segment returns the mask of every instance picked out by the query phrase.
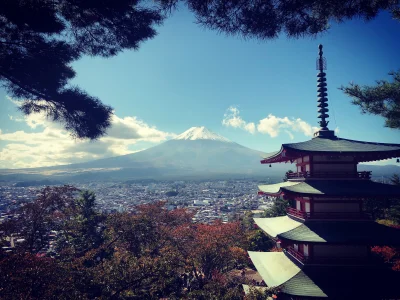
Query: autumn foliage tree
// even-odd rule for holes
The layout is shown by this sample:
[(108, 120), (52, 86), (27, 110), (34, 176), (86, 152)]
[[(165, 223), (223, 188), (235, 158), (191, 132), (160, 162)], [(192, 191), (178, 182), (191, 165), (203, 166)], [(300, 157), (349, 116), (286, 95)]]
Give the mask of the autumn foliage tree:
[(396, 271), (400, 271), (400, 248), (391, 247), (387, 246), (376, 246), (371, 248), (371, 251), (381, 257), (385, 263), (391, 264), (393, 270)]
[[(191, 293), (196, 293), (215, 280), (216, 275), (224, 274), (243, 264), (247, 263), (247, 256), (241, 247), (245, 247), (245, 236), (238, 223), (231, 223), (227, 224), (217, 223), (209, 225), (205, 224), (192, 224), (191, 219), (194, 214), (182, 209), (169, 211), (164, 208), (164, 203), (160, 202), (155, 204), (139, 206), (135, 215), (123, 214), (119, 216), (115, 215), (110, 219), (111, 225), (108, 232), (109, 245), (118, 250), (125, 249), (136, 257), (144, 257), (147, 262), (154, 261), (155, 258), (166, 267), (165, 271), (169, 270), (169, 275), (165, 277), (155, 274), (154, 281), (164, 277), (163, 283), (158, 283), (157, 286), (166, 286), (163, 290), (167, 289), (166, 281), (178, 282)], [(158, 260), (161, 255), (164, 260)]]
[[(248, 235), (239, 222), (231, 223), (195, 224), (191, 222), (194, 213), (185, 209), (167, 210), (164, 202), (159, 202), (137, 206), (134, 213), (117, 213), (106, 216), (98, 213), (94, 208), (95, 198), (94, 194), (86, 191), (81, 192), (70, 186), (48, 187), (39, 192), (37, 200), (18, 208), (19, 219), (3, 223), (0, 231), (2, 240), (7, 242), (12, 235), (24, 238), (25, 242), (11, 252), (3, 252), (0, 258), (0, 298), (19, 298), (22, 294), (26, 298), (49, 299), (54, 297), (63, 298), (148, 299), (170, 298), (207, 299), (242, 299), (241, 282), (235, 272), (250, 263), (245, 250), (248, 246)], [(45, 248), (50, 230), (57, 230), (56, 253), (44, 253), (39, 250)]]
[(0, 228), (3, 233), (1, 238), (11, 237), (13, 236), (24, 241), (17, 244), (17, 249), (23, 252), (28, 252), (34, 254), (39, 252), (44, 246), (48, 244), (49, 240), (48, 234), (50, 230), (57, 230), (61, 228), (66, 220), (74, 213), (75, 206), (75, 194), (79, 191), (75, 187), (69, 186), (64, 186), (60, 187), (46, 187), (39, 192), (35, 201), (27, 203), (15, 211), (17, 217), (12, 220), (0, 225)]
[[(400, 231), (400, 199), (387, 199), (385, 202), (381, 199), (367, 199), (366, 204), (368, 205), (367, 208), (372, 209), (374, 218), (379, 217), (383, 219), (375, 220), (380, 224), (396, 228)], [(372, 253), (374, 253), (380, 257), (384, 262), (391, 265), (392, 269), (396, 271), (400, 271), (400, 247), (382, 246), (376, 246), (371, 248)], [(390, 182), (394, 185), (400, 185), (400, 178), (398, 174), (394, 174), (390, 179)]]
[(67, 258), (68, 254), (74, 257), (82, 256), (88, 251), (101, 245), (103, 241), (103, 237), (102, 233), (104, 229), (103, 223), (107, 217), (98, 213), (95, 209), (95, 193), (88, 191), (81, 191), (78, 197), (75, 198), (73, 208), (71, 207), (69, 216), (63, 223), (58, 234), (57, 245), (57, 249), (60, 254), (62, 254), (63, 258)]
[(0, 299), (47, 299), (62, 298), (66, 295), (72, 298), (77, 294), (73, 287), (72, 283), (67, 275), (68, 271), (54, 259), (45, 257), (41, 257), (28, 253), (17, 253), (0, 259)]

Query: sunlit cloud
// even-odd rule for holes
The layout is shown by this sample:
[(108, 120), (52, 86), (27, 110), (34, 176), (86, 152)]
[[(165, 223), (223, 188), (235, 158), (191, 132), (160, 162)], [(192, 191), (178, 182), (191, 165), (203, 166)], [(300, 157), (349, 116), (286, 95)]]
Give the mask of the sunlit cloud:
[(73, 139), (68, 132), (65, 131), (59, 123), (52, 122), (47, 119), (45, 115), (35, 113), (28, 116), (20, 117), (9, 117), (11, 121), (18, 122), (23, 122), (27, 125), (27, 130), (20, 130), (6, 133), (0, 129), (0, 140), (4, 146), (0, 148), (0, 164), (2, 168), (21, 168), (38, 167), (59, 165), (83, 162), (91, 160), (133, 153), (144, 150), (143, 145), (140, 148), (140, 142), (157, 143), (164, 141), (177, 135), (162, 131), (133, 116), (125, 117), (119, 117), (114, 114), (111, 121), (111, 126), (105, 136), (96, 141), (82, 140)]
[(256, 127), (254, 123), (252, 122), (248, 123), (246, 122), (241, 118), (239, 109), (236, 107), (232, 106), (227, 109), (227, 110), (222, 121), (222, 124), (227, 127), (239, 128), (244, 130), (252, 134), (256, 133), (255, 132)]
[(256, 131), (262, 134), (267, 134), (271, 137), (275, 137), (279, 136), (282, 132), (287, 133), (290, 139), (294, 139), (294, 133), (299, 132), (306, 136), (313, 136), (314, 132), (318, 131), (318, 128), (311, 125), (305, 121), (299, 118), (279, 117), (270, 114), (265, 118), (259, 120), (257, 126), (256, 126), (254, 122), (247, 122), (240, 116), (240, 112), (237, 107), (231, 106), (227, 110), (221, 123), (227, 127), (240, 128), (254, 134)]
[(14, 116), (10, 115), (8, 115), (10, 120), (13, 121), (20, 122), (24, 122), (24, 119), (22, 118), (18, 118)]

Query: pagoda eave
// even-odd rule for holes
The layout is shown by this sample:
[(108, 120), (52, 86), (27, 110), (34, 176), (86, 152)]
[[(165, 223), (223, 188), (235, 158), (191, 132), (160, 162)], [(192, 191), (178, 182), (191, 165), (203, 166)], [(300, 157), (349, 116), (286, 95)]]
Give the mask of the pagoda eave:
[(311, 299), (308, 297), (338, 299), (380, 299), (387, 298), (397, 299), (399, 294), (398, 289), (398, 283), (400, 279), (400, 273), (386, 268), (372, 268), (348, 266), (331, 266), (327, 267), (298, 265), (288, 257), (286, 253), (282, 252), (254, 252), (248, 251), (249, 255), (254, 265), (268, 287), (279, 287), (284, 294), (295, 296), (300, 298)]
[(280, 196), (284, 195), (288, 197), (290, 196), (297, 197), (330, 197), (353, 198), (360, 198), (360, 199), (373, 197), (382, 198), (382, 199), (390, 197), (400, 197), (400, 187), (394, 185), (379, 183), (368, 180), (322, 180), (312, 179), (314, 180), (292, 181), (282, 182), (277, 184), (263, 185), (259, 185), (259, 195), (276, 196)]
[(287, 150), (282, 147), (281, 149), (274, 154), (267, 158), (265, 158), (260, 161), (261, 163), (262, 164), (279, 163), (283, 162), (288, 163), (286, 162), (291, 162), (291, 163), (296, 159), (301, 156), (299, 153), (293, 152)]
[[(298, 144), (307, 144), (303, 146), (299, 146), (296, 144), (283, 144), (280, 150), (272, 155), (261, 160), (261, 164), (265, 164), (285, 162), (292, 162), (298, 158), (305, 156), (313, 156), (317, 155), (330, 156), (350, 156), (354, 157), (355, 162), (363, 162), (376, 161), (393, 158), (400, 157), (400, 144), (385, 144), (373, 143), (340, 139), (339, 138), (332, 140), (321, 138), (315, 138), (309, 141)], [(375, 148), (368, 151), (363, 150), (358, 148), (365, 144), (375, 146)], [(314, 141), (324, 141), (320, 143)], [(328, 142), (333, 143), (325, 145)], [(352, 148), (352, 144), (356, 145)], [(336, 150), (331, 150), (336, 148)]]
[(277, 238), (280, 234), (291, 230), (301, 225), (302, 223), (292, 219), (290, 217), (286, 216), (279, 216), (281, 217), (265, 218), (254, 218), (254, 221), (257, 226), (261, 229), (268, 235), (273, 238)]
[[(303, 274), (302, 270), (294, 263), (282, 252), (256, 252), (248, 251), (249, 255), (254, 265), (268, 287), (281, 287), (282, 292), (290, 295), (303, 296), (324, 297), (328, 297), (307, 275)], [(292, 288), (292, 282), (294, 277), (296, 280), (298, 274), (302, 274), (302, 285), (297, 288)]]
[(274, 193), (267, 193), (262, 191), (258, 191), (258, 195), (265, 196), (278, 197), (282, 195), (283, 194), (282, 192)]
[(286, 216), (281, 217), (267, 218), (254, 218), (255, 224), (269, 236), (275, 239), (283, 240), (289, 243), (293, 242), (296, 243), (301, 242), (311, 244), (351, 244), (356, 245), (360, 244), (377, 245), (387, 245), (396, 246), (400, 245), (400, 230), (370, 221), (325, 221), (317, 220), (305, 222), (301, 222)]

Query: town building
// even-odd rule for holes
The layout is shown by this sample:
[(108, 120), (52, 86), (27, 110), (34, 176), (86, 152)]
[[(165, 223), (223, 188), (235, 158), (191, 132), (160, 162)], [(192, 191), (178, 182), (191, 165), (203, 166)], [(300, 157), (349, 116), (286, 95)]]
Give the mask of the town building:
[(285, 216), (269, 218), (255, 218), (255, 223), (282, 248), (283, 252), (249, 252), (249, 256), (268, 287), (280, 287), (284, 298), (293, 299), (400, 299), (400, 273), (381, 263), (371, 254), (371, 246), (400, 246), (400, 230), (374, 222), (363, 208), (364, 201), (371, 198), (380, 200), (400, 198), (400, 186), (378, 183), (371, 180), (371, 172), (357, 172), (358, 163), (400, 157), (400, 144), (388, 144), (351, 140), (337, 137), (334, 131), (328, 129), (328, 105), (326, 75), (326, 63), (320, 44), (317, 65), (319, 72), (317, 76), (319, 124), (321, 128), (316, 132), (311, 140), (299, 143), (283, 144), (280, 150), (260, 162), (269, 165), (284, 162), (296, 163), (297, 170), (287, 174), (287, 182), (259, 186), (259, 195), (282, 197), (289, 200), (290, 205)]

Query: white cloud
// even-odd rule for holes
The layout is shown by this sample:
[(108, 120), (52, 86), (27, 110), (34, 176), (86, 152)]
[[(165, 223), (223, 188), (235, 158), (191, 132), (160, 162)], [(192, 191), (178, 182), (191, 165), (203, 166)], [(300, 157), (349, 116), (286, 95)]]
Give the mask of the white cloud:
[(293, 132), (298, 132), (302, 133), (306, 136), (312, 136), (314, 132), (318, 131), (318, 128), (312, 126), (303, 120), (299, 118), (295, 119), (294, 118), (290, 119), (287, 117), (280, 118), (270, 114), (265, 118), (260, 120), (257, 126), (257, 130), (261, 133), (268, 134), (272, 137), (276, 137), (280, 134), (282, 130), (289, 135), (292, 140), (294, 137)]
[(17, 118), (11, 115), (8, 115), (10, 120), (18, 122), (24, 122), (24, 119), (22, 118)]
[(289, 136), (292, 141), (294, 139), (294, 135), (288, 130), (285, 130), (285, 131)]
[(120, 118), (113, 114), (112, 121), (112, 126), (107, 132), (109, 137), (121, 139), (134, 139), (138, 140), (143, 139), (148, 141), (159, 142), (166, 139), (167, 136), (171, 136), (170, 133), (163, 132), (155, 128), (150, 126), (136, 117), (130, 117)]
[[(294, 139), (294, 132), (298, 132), (302, 133), (306, 136), (313, 136), (313, 133), (319, 129), (312, 126), (305, 121), (299, 118), (279, 117), (269, 114), (266, 118), (259, 120), (259, 121), (256, 127), (254, 122), (247, 122), (240, 117), (240, 112), (237, 107), (231, 106), (227, 110), (221, 123), (227, 127), (240, 128), (253, 134), (256, 132), (256, 128), (259, 133), (271, 135), (269, 136), (273, 137), (277, 137), (282, 131), (289, 135), (290, 139)], [(337, 130), (338, 133), (338, 127)]]
[(227, 127), (240, 128), (252, 134), (256, 133), (255, 132), (255, 124), (252, 122), (248, 123), (243, 120), (240, 116), (240, 112), (238, 108), (233, 106), (232, 106), (227, 109), (227, 111), (224, 115), (224, 119), (222, 120), (222, 124)]
[(174, 137), (175, 134), (162, 131), (153, 126), (151, 126), (136, 117), (127, 117), (121, 118), (115, 115), (112, 118), (112, 125), (105, 136), (96, 141), (82, 140), (75, 140), (64, 130), (60, 124), (50, 121), (42, 114), (32, 114), (21, 119), (9, 118), (13, 121), (20, 122), (21, 120), (30, 128), (8, 133), (3, 133), (0, 129), (0, 140), (6, 145), (0, 148), (0, 165), (4, 168), (23, 168), (49, 166), (81, 162), (107, 157), (128, 154), (140, 151), (145, 149), (133, 150), (130, 148), (140, 142), (148, 142), (157, 143), (165, 140), (170, 137)]

